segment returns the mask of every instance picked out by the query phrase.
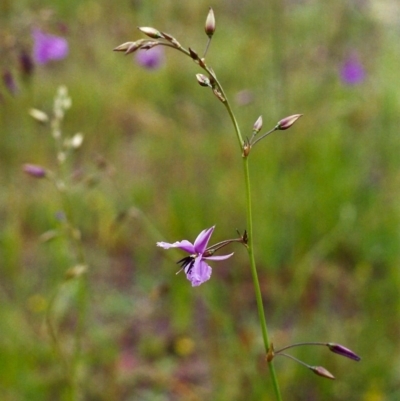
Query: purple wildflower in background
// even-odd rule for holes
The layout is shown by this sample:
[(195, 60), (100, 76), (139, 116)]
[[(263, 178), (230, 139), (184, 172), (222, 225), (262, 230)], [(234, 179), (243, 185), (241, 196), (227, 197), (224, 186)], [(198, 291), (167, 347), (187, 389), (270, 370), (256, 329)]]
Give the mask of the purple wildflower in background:
[(364, 68), (356, 54), (352, 54), (345, 60), (340, 69), (340, 77), (343, 83), (347, 85), (355, 85), (359, 84), (363, 82), (365, 78), (365, 72)]
[(13, 75), (10, 70), (5, 70), (2, 75), (2, 79), (5, 86), (12, 95), (13, 95), (17, 94), (18, 90), (18, 87)]
[(65, 38), (53, 35), (47, 34), (37, 28), (32, 31), (32, 36), (34, 41), (33, 50), (33, 58), (36, 64), (46, 64), (50, 61), (55, 60), (60, 60), (66, 57), (68, 54), (69, 49), (67, 40)]
[(194, 242), (194, 244), (186, 240), (180, 241), (173, 243), (157, 242), (157, 246), (167, 249), (172, 248), (178, 248), (190, 254), (190, 255), (178, 261), (186, 274), (187, 279), (191, 282), (193, 287), (198, 286), (210, 279), (212, 271), (211, 267), (204, 260), (214, 260), (219, 261), (227, 259), (233, 255), (233, 254), (218, 256), (212, 256), (213, 251), (207, 251), (207, 246), (215, 227), (214, 225), (213, 227), (203, 230), (198, 236)]
[(147, 50), (141, 49), (136, 52), (136, 62), (141, 66), (147, 69), (152, 70), (156, 69), (161, 67), (164, 62), (164, 50), (161, 46), (157, 46)]

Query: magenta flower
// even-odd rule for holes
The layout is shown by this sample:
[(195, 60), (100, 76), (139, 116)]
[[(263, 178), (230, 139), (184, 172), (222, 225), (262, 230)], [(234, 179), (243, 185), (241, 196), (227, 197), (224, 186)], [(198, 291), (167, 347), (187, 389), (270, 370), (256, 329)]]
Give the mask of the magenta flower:
[(162, 66), (164, 59), (164, 50), (161, 46), (157, 46), (149, 49), (141, 49), (137, 50), (136, 55), (136, 62), (141, 66), (147, 69), (152, 70), (156, 69)]
[(33, 50), (33, 58), (36, 64), (46, 64), (50, 61), (55, 60), (60, 60), (66, 57), (69, 50), (68, 43), (66, 39), (58, 36), (47, 34), (37, 28), (32, 31), (32, 36), (34, 41)]
[(352, 54), (345, 60), (340, 69), (340, 77), (343, 83), (349, 85), (356, 85), (362, 83), (365, 79), (365, 72), (364, 68), (356, 54)]
[(190, 255), (177, 262), (181, 265), (186, 275), (187, 279), (191, 282), (193, 287), (198, 286), (210, 279), (212, 271), (211, 267), (204, 260), (214, 260), (219, 261), (227, 259), (233, 255), (233, 254), (218, 256), (212, 256), (214, 252), (211, 248), (207, 250), (207, 245), (214, 230), (215, 226), (211, 227), (211, 228), (203, 230), (198, 236), (194, 242), (194, 244), (186, 240), (180, 241), (173, 243), (157, 242), (157, 246), (167, 249), (172, 248), (179, 248), (190, 254)]

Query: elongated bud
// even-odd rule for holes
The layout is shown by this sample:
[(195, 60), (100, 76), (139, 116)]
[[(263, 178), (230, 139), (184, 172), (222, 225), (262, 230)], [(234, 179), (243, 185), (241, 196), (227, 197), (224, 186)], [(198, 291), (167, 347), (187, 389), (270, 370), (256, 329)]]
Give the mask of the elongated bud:
[(127, 51), (127, 49), (131, 46), (133, 46), (131, 45), (137, 42), (126, 42), (122, 44), (113, 49), (113, 51), (125, 51), (123, 52)]
[(138, 27), (138, 29), (146, 35), (150, 37), (150, 38), (157, 39), (163, 38), (162, 34), (157, 29), (150, 27)]
[(261, 130), (263, 125), (263, 120), (261, 115), (256, 121), (254, 124), (253, 129), (254, 132), (257, 133)]
[(12, 95), (15, 95), (18, 91), (18, 87), (16, 82), (11, 71), (7, 70), (4, 70), (2, 78), (3, 78), (3, 82), (5, 86)]
[(165, 32), (160, 32), (163, 38), (168, 41), (176, 47), (179, 48), (181, 48), (181, 46), (179, 42), (178, 42), (176, 38), (169, 34)]
[(277, 123), (276, 128), (278, 130), (285, 130), (291, 127), (302, 115), (303, 114), (296, 114), (284, 118)]
[(32, 107), (29, 111), (29, 115), (35, 119), (37, 121), (44, 124), (48, 122), (49, 120), (49, 119), (48, 115), (44, 112), (40, 110), (33, 108)]
[(211, 87), (211, 84), (209, 78), (202, 74), (196, 74), (196, 78), (199, 84), (199, 85), (207, 87)]
[(188, 49), (190, 54), (191, 58), (196, 61), (200, 60), (200, 59), (196, 51), (195, 51), (189, 47)]
[(327, 344), (326, 344), (330, 350), (331, 351), (335, 353), (348, 358), (356, 361), (360, 361), (362, 359), (352, 351), (349, 349), (339, 344), (333, 343), (329, 343)]
[(218, 89), (214, 88), (213, 87), (213, 92), (214, 94), (221, 102), (225, 103), (226, 101), (226, 100), (222, 94)]
[(32, 73), (34, 69), (34, 65), (33, 61), (31, 57), (27, 52), (23, 51), (19, 54), (19, 62), (20, 68), (22, 72), (25, 76), (30, 76)]
[(205, 28), (205, 32), (209, 38), (211, 38), (215, 32), (216, 26), (214, 13), (212, 8), (210, 6), (209, 11), (206, 19)]
[(310, 366), (309, 369), (313, 371), (316, 374), (322, 377), (329, 378), (327, 379), (335, 380), (335, 377), (326, 369), (320, 366)]
[(35, 178), (42, 178), (46, 177), (46, 170), (42, 167), (37, 165), (31, 164), (24, 164), (23, 167), (23, 171), (27, 174)]

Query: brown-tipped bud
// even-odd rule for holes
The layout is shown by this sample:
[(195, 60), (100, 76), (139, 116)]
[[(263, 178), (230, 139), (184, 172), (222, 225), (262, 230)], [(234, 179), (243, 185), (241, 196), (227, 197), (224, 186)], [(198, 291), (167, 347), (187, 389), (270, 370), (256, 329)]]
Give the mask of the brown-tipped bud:
[(205, 32), (209, 38), (211, 38), (215, 32), (216, 26), (214, 13), (212, 8), (210, 6), (209, 11), (206, 19), (205, 28)]
[(296, 114), (284, 118), (277, 123), (276, 128), (278, 130), (285, 130), (291, 127), (302, 115), (303, 114)]
[[(132, 53), (139, 49), (147, 43), (148, 41), (144, 39), (141, 39), (134, 42), (128, 42), (128, 45), (125, 52), (125, 55), (131, 54)], [(125, 45), (120, 45), (122, 46), (126, 45), (124, 44)], [(116, 50), (115, 48), (114, 50)]]
[(160, 32), (163, 38), (168, 41), (176, 47), (179, 48), (181, 48), (181, 46), (179, 42), (178, 42), (176, 38), (169, 34), (164, 32)]
[(248, 140), (245, 140), (243, 144), (243, 146), (242, 157), (244, 158), (248, 157), (249, 154), (251, 149), (251, 146)]
[(29, 164), (24, 164), (23, 167), (23, 171), (27, 174), (35, 178), (42, 178), (46, 177), (46, 170), (42, 167), (37, 165)]
[(215, 87), (213, 90), (214, 95), (223, 103), (227, 102), (226, 101), (226, 100), (220, 91), (218, 91)]
[(261, 115), (256, 121), (254, 124), (253, 129), (254, 132), (257, 133), (261, 130), (263, 125), (263, 120)]
[(159, 31), (154, 28), (150, 27), (138, 27), (138, 29), (146, 35), (150, 37), (150, 38), (157, 39), (163, 38), (163, 35)]
[(130, 46), (131, 46), (135, 43), (137, 42), (126, 42), (122, 44), (113, 49), (113, 51), (124, 51), (124, 52), (128, 50)]
[(196, 51), (195, 51), (189, 47), (189, 50), (188, 48), (191, 57), (193, 60), (198, 61), (200, 59)]
[(324, 368), (320, 366), (310, 366), (309, 368), (316, 374), (322, 377), (329, 378), (327, 379), (335, 380), (335, 378), (329, 371)]
[(339, 344), (333, 343), (327, 343), (328, 348), (333, 352), (340, 355), (356, 361), (360, 361), (361, 359), (359, 356), (349, 349)]
[(196, 74), (196, 78), (199, 84), (200, 85), (206, 87), (211, 87), (211, 84), (209, 78), (202, 74)]

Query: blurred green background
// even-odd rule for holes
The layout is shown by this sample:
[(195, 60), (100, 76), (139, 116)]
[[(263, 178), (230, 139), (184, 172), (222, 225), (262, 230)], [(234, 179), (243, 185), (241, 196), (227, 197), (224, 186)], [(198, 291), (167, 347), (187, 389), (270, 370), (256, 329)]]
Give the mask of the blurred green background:
[[(262, 114), (265, 131), (289, 114), (305, 114), (290, 130), (277, 132), (258, 144), (250, 154), (255, 224), (255, 251), (272, 340), (276, 348), (300, 341), (333, 341), (347, 346), (363, 357), (359, 364), (317, 347), (296, 348), (291, 354), (310, 364), (324, 366), (337, 377), (335, 382), (324, 379), (289, 360), (276, 358), (276, 368), (285, 401), (342, 400), (382, 401), (400, 399), (400, 265), (399, 235), (400, 213), (399, 59), (400, 7), (397, 1), (248, 0), (183, 1), (3, 0), (0, 7), (1, 72), (11, 71), (18, 89), (13, 95), (4, 82), (0, 87), (0, 400), (69, 400), (68, 386), (59, 356), (54, 351), (44, 318), (52, 295), (63, 282), (56, 319), (61, 347), (68, 356), (76, 333), (78, 315), (85, 319), (77, 378), (81, 382), (83, 400), (215, 400), (274, 400), (264, 355), (252, 282), (245, 248), (230, 246), (235, 257), (214, 265), (212, 280), (194, 289), (182, 274), (175, 276), (181, 252), (159, 250), (155, 241), (193, 240), (202, 229), (216, 225), (212, 243), (237, 236), (235, 230), (245, 230), (244, 187), (240, 150), (226, 110), (210, 91), (197, 85), (195, 74), (202, 71), (189, 59), (167, 47), (162, 67), (150, 71), (112, 49), (121, 43), (143, 37), (136, 26), (152, 26), (165, 31), (201, 53), (207, 43), (203, 25), (210, 5), (215, 10), (217, 29), (206, 60), (216, 72), (234, 108), (244, 136), (250, 136), (254, 121)], [(49, 127), (38, 124), (27, 113), (32, 106), (51, 114), (54, 95), (60, 85), (66, 85), (73, 102), (62, 126), (65, 137), (81, 131), (85, 138), (71, 165), (71, 197), (75, 225), (81, 229), (88, 265), (85, 307), (80, 304), (74, 280), (64, 283), (65, 273), (76, 261), (66, 238), (43, 241), (43, 234), (58, 227), (57, 213), (63, 208), (59, 195), (48, 180), (35, 180), (21, 172), (23, 163), (33, 163), (57, 171), (56, 152)], [(32, 49), (31, 27), (67, 38), (70, 52), (67, 58), (36, 67), (28, 77), (19, 72), (14, 45)], [(340, 70), (349, 55), (356, 53), (366, 78), (352, 86), (341, 79)]]

